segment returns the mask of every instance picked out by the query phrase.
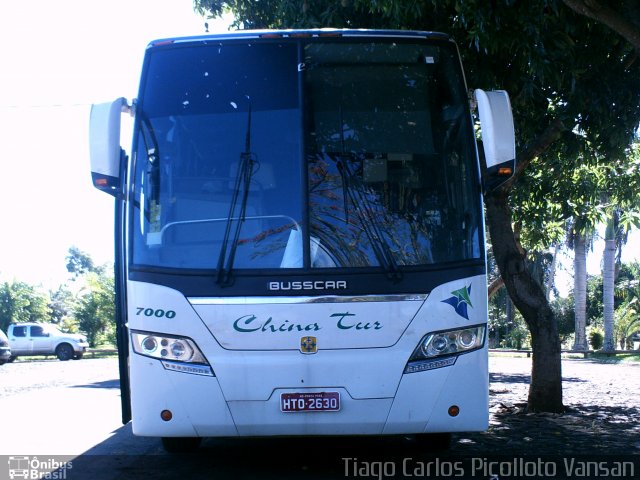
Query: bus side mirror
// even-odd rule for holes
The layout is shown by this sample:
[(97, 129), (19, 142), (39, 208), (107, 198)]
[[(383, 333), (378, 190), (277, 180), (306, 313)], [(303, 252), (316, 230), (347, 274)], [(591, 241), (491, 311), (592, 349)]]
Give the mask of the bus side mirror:
[(477, 88), (475, 93), (480, 119), (482, 140), (487, 170), (483, 179), (486, 191), (492, 191), (513, 176), (515, 169), (515, 135), (513, 117), (509, 97), (505, 90), (486, 92)]
[(93, 185), (100, 190), (115, 196), (117, 195), (120, 187), (120, 174), (121, 156), (120, 139), (121, 113), (130, 111), (126, 98), (119, 98), (112, 102), (92, 105), (90, 116), (89, 132), (90, 136), (90, 157)]

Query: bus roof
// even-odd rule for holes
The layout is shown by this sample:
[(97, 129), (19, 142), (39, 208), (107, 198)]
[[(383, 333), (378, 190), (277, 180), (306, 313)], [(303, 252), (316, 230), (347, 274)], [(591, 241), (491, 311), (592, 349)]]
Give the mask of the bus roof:
[(195, 43), (228, 40), (255, 39), (286, 38), (314, 38), (346, 37), (387, 38), (423, 38), (445, 41), (452, 41), (449, 35), (438, 32), (407, 30), (382, 30), (360, 29), (338, 29), (325, 28), (321, 29), (294, 29), (272, 30), (241, 30), (230, 32), (207, 34), (203, 35), (157, 39), (150, 42), (147, 48), (169, 44), (186, 43)]

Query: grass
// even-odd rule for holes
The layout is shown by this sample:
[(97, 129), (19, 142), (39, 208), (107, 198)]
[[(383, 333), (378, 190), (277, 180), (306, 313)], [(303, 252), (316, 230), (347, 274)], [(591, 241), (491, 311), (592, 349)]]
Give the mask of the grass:
[(602, 353), (595, 353), (590, 355), (589, 359), (597, 361), (601, 363), (610, 363), (614, 364), (621, 363), (640, 363), (640, 352), (620, 353), (613, 355), (609, 355)]

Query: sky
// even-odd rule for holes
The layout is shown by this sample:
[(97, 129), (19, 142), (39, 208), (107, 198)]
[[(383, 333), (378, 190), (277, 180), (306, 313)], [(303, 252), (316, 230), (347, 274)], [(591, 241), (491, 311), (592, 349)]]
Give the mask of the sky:
[[(145, 47), (153, 39), (174, 36), (203, 34), (205, 20), (209, 23), (210, 31), (225, 31), (229, 21), (212, 22), (194, 13), (191, 0), (111, 0), (104, 2), (85, 0), (31, 0), (27, 2), (2, 2), (0, 9), (0, 211), (0, 281), (17, 280), (53, 289), (68, 279), (64, 260), (71, 245), (89, 253), (98, 264), (113, 262), (113, 198), (92, 188), (89, 164), (88, 123), (91, 104), (110, 101), (123, 96), (130, 100), (136, 95)], [(130, 152), (130, 133), (123, 131), (122, 146)]]
[[(0, 14), (0, 191), (0, 281), (17, 280), (53, 289), (69, 279), (64, 260), (70, 246), (75, 246), (88, 253), (99, 264), (113, 262), (113, 198), (92, 187), (89, 167), (88, 122), (91, 103), (105, 102), (123, 96), (130, 100), (136, 95), (145, 46), (153, 39), (204, 33), (204, 19), (193, 12), (191, 0), (112, 0), (105, 2), (86, 0), (31, 0), (27, 2), (1, 2)], [(597, 243), (589, 257), (589, 273), (599, 273), (602, 246)], [(625, 260), (637, 257), (640, 252), (640, 239), (635, 234), (625, 250)], [(571, 261), (568, 257), (560, 271), (559, 284), (570, 283)], [(216, 22), (209, 20), (210, 32), (225, 31), (228, 20)], [(130, 132), (123, 130), (122, 146), (130, 152)]]

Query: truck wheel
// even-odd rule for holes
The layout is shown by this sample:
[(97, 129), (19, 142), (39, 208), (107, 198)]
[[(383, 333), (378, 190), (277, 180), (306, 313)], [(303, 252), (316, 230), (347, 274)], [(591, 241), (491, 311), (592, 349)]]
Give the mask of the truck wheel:
[(199, 448), (201, 441), (201, 437), (162, 437), (162, 441), (163, 447), (167, 453), (190, 453), (194, 452)]
[(61, 361), (65, 361), (69, 360), (73, 357), (74, 353), (73, 349), (70, 344), (64, 343), (59, 345), (56, 349), (56, 354), (57, 358)]

